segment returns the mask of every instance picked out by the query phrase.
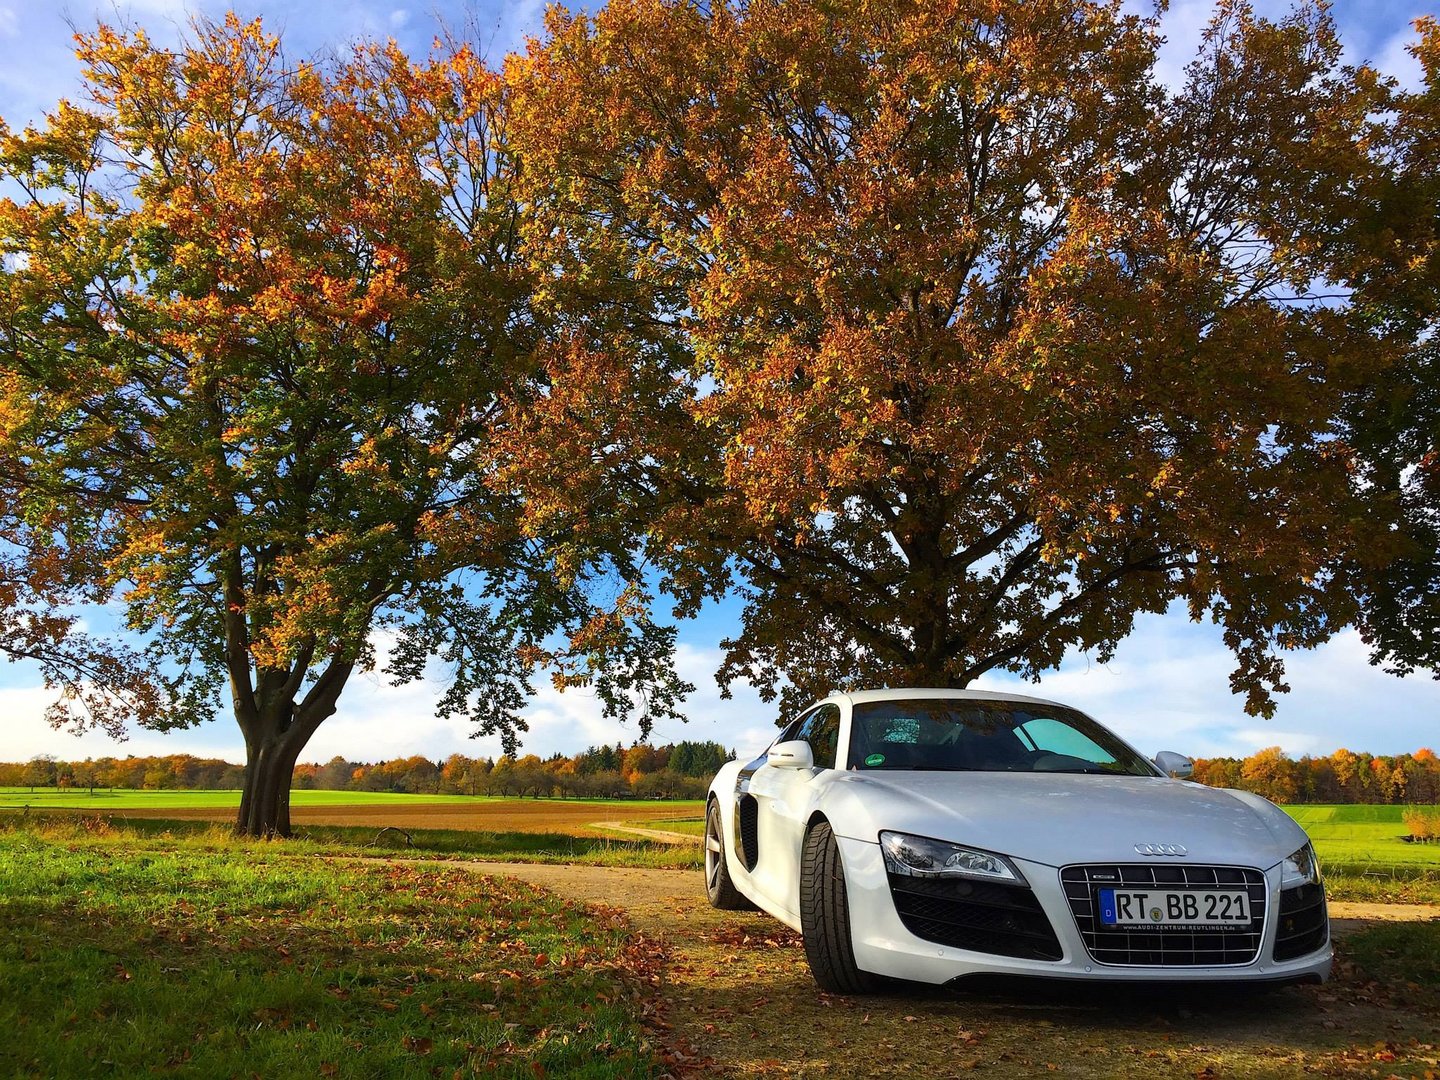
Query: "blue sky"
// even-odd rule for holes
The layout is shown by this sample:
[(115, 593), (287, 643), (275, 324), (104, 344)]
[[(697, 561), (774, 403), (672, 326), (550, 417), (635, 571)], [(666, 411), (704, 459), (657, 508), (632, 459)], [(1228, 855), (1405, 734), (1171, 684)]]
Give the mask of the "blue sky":
[[(1424, 675), (1400, 680), (1371, 667), (1357, 634), (1346, 632), (1318, 650), (1286, 658), (1292, 691), (1271, 721), (1247, 717), (1227, 686), (1232, 663), (1214, 627), (1192, 624), (1177, 607), (1165, 616), (1145, 616), (1108, 666), (1075, 654), (1037, 686), (995, 675), (977, 685), (1054, 697), (1085, 709), (1149, 753), (1168, 748), (1195, 755), (1244, 754), (1275, 744), (1292, 753), (1328, 753), (1339, 747), (1393, 754), (1440, 743), (1440, 684)], [(36, 120), (62, 96), (77, 94), (79, 68), (72, 51), (71, 26), (84, 30), (101, 19), (142, 25), (157, 42), (174, 41), (192, 14), (221, 15), (225, 4), (159, 0), (50, 4), (40, 0), (0, 0), (0, 115), (12, 128)], [(495, 61), (539, 28), (544, 4), (528, 0), (513, 4), (440, 2), (423, 5), (286, 1), (235, 4), (242, 17), (263, 16), (269, 28), (282, 32), (291, 55), (308, 55), (364, 38), (393, 37), (411, 53), (424, 53), (442, 21), (455, 30), (469, 29)], [(451, 752), (498, 754), (498, 739), (470, 740), (463, 725), (434, 718), (438, 683), (388, 687), (378, 675), (357, 675), (303, 757), (323, 761), (336, 754), (362, 761), (417, 753), (440, 759)], [(232, 720), (223, 715), (202, 728), (166, 736), (140, 731), (119, 745), (95, 733), (78, 738), (50, 730), (41, 719), (46, 698), (33, 669), (0, 665), (0, 760), (22, 760), (41, 752), (71, 759), (88, 756), (186, 752), (243, 760), (243, 746)], [(718, 642), (734, 629), (738, 606), (727, 602), (681, 629), (680, 667), (698, 689), (688, 704), (689, 723), (661, 726), (655, 740), (713, 739), (743, 752), (762, 747), (772, 738), (771, 709), (741, 685), (730, 702), (720, 700), (711, 675), (719, 662)], [(1368, 60), (1410, 84), (1419, 70), (1403, 48), (1414, 37), (1409, 25), (1428, 8), (1402, 0), (1338, 0), (1333, 7), (1350, 60)], [(635, 731), (601, 719), (599, 706), (585, 694), (546, 692), (530, 708), (526, 751), (571, 753), (591, 743), (634, 740)], [(1212, 9), (1210, 3), (1180, 0), (1166, 14), (1162, 77), (1176, 79)], [(1261, 1), (1259, 10), (1278, 13), (1282, 6)]]

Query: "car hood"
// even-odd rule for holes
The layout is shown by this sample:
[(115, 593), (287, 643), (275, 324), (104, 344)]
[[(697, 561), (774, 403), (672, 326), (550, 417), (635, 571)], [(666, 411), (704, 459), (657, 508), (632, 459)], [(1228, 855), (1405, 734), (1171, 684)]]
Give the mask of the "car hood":
[[(1161, 778), (1040, 773), (878, 771), (840, 773), (831, 794), (850, 806), (830, 819), (852, 838), (873, 842), (884, 828), (963, 843), (1054, 867), (1079, 862), (1225, 863), (1270, 868), (1306, 841), (1302, 829), (1274, 805), (1221, 789)], [(1187, 856), (1144, 857), (1135, 850), (1137, 844), (1183, 845)]]

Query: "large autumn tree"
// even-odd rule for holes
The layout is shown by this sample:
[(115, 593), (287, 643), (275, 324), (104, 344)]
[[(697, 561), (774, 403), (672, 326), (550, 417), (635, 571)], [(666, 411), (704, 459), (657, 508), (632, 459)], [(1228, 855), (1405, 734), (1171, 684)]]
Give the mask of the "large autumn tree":
[(1341, 252), (1358, 286), (1351, 299), (1357, 313), (1407, 345), (1398, 363), (1353, 394), (1348, 414), (1364, 482), (1391, 495), (1400, 508), (1406, 542), (1397, 559), (1357, 575), (1366, 598), (1362, 632), (1372, 647), (1374, 659), (1400, 674), (1426, 668), (1440, 678), (1440, 337), (1440, 153), (1440, 24), (1430, 17), (1419, 22), (1420, 37), (1412, 49), (1423, 71), (1423, 84), (1411, 91), (1392, 88), (1376, 143), (1384, 167), (1373, 171), (1356, 190), (1360, 210), (1353, 224), (1353, 243)]
[(185, 707), (151, 719), (163, 727), (209, 719), (218, 693), (227, 689), (248, 753), (238, 829), (255, 834), (288, 833), (291, 768), (355, 671), (374, 663), (377, 630), (393, 634), (390, 673), (413, 680), (437, 654), (454, 676), (440, 712), (466, 715), (513, 750), (533, 672), (545, 665), (564, 683), (592, 683), (610, 712), (626, 714), (643, 691), (641, 726), (673, 708), (680, 688), (668, 664), (673, 635), (647, 623), (626, 550), (605, 556), (520, 524), (520, 494), (486, 474), (486, 448), (535, 377), (530, 352), (545, 331), (531, 315), (529, 274), (515, 256), (517, 215), (500, 80), (463, 46), (415, 64), (393, 46), (365, 46), (332, 63), (292, 62), (263, 27), (234, 19), (199, 27), (179, 50), (104, 27), (77, 40), (86, 67), (84, 104), (61, 103), (40, 128), (0, 132), (0, 168), (11, 196), (0, 202), (0, 364), (3, 368), (4, 461), (23, 478), (23, 522), (98, 541), (92, 580), (118, 591), (130, 623), (168, 663), (161, 671)]
[(1343, 412), (1349, 395), (1388, 368), (1398, 347), (1382, 327), (1354, 318), (1339, 250), (1355, 233), (1355, 185), (1379, 166), (1370, 146), (1389, 88), (1370, 71), (1346, 69), (1325, 7), (1306, 4), (1276, 23), (1236, 0), (1222, 2), (1178, 88), (1157, 79), (1158, 24), (1108, 0), (874, 0), (846, 5), (814, 0), (615, 0), (590, 18), (551, 11), (548, 37), (512, 63), (514, 145), (524, 160), (530, 251), (563, 328), (546, 352), (551, 385), (509, 443), (511, 476), (532, 488), (537, 522), (597, 532), (631, 522), (685, 610), (735, 584), (747, 601), (720, 678), (746, 677), (788, 708), (832, 688), (872, 684), (961, 686), (996, 668), (1036, 678), (1073, 649), (1108, 658), (1142, 612), (1165, 612), (1175, 601), (1218, 623), (1238, 662), (1231, 684), (1252, 712), (1268, 713), (1284, 683), (1279, 650), (1314, 645), (1358, 616), (1346, 558), (1381, 564), (1395, 551), (1393, 498), (1358, 482)]

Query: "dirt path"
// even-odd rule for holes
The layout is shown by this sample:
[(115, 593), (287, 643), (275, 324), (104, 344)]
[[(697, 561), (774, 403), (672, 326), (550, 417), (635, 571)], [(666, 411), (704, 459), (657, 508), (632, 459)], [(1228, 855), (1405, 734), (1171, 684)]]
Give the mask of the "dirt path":
[(1413, 905), (1358, 902), (1332, 902), (1328, 904), (1333, 933), (1338, 938), (1362, 928), (1380, 923), (1402, 921), (1416, 921), (1430, 919), (1440, 919), (1440, 905)]
[[(499, 863), (465, 863), (478, 872), (519, 878), (579, 901), (626, 909), (636, 926), (668, 942), (674, 953), (664, 994), (673, 1041), (694, 1050), (718, 1075), (819, 1077), (1060, 1075), (1068, 1077), (1286, 1078), (1316, 1075), (1421, 1077), (1440, 1069), (1440, 1019), (1433, 1001), (1365, 985), (1342, 956), (1332, 982), (1323, 987), (1294, 987), (1254, 995), (1212, 988), (1188, 993), (1027, 987), (1022, 991), (960, 993), (911, 989), (883, 997), (845, 998), (820, 994), (809, 976), (799, 937), (766, 915), (717, 912), (705, 903), (700, 872)], [(1381, 920), (1440, 917), (1440, 908), (1338, 903), (1331, 906), (1338, 937)]]

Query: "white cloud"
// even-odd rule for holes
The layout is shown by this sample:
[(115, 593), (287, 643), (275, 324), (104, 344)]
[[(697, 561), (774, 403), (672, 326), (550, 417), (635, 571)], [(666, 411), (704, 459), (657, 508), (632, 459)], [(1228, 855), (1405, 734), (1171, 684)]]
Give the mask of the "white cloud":
[[(1398, 5), (1376, 5), (1355, 0), (1337, 0), (1331, 11), (1339, 25), (1345, 63), (1369, 62), (1384, 72), (1398, 78), (1403, 86), (1412, 90), (1421, 84), (1421, 66), (1404, 48), (1417, 39), (1411, 23), (1426, 11), (1416, 7), (1406, 16)], [(1194, 59), (1204, 31), (1217, 7), (1215, 0), (1175, 0), (1161, 16), (1161, 31), (1167, 40), (1159, 51), (1155, 72), (1160, 82), (1173, 91), (1183, 87), (1185, 66)], [(1254, 5), (1257, 16), (1274, 20), (1282, 19), (1292, 7), (1288, 0), (1258, 0)], [(1127, 7), (1136, 15), (1149, 15), (1152, 5), (1141, 0), (1129, 0)]]
[[(1290, 754), (1329, 753), (1339, 746), (1375, 753), (1401, 753), (1437, 743), (1440, 684), (1422, 675), (1401, 681), (1368, 664), (1367, 650), (1355, 632), (1345, 632), (1318, 650), (1285, 656), (1292, 693), (1281, 697), (1274, 720), (1251, 718), (1227, 687), (1233, 661), (1213, 627), (1192, 625), (1177, 609), (1167, 616), (1144, 616), (1112, 662), (1104, 666), (1076, 656), (1036, 686), (1002, 674), (985, 675), (976, 686), (1052, 698), (1077, 706), (1113, 728), (1148, 754), (1167, 748), (1195, 756), (1242, 755), (1276, 744)], [(429, 679), (397, 688), (375, 673), (352, 676), (335, 714), (322, 725), (301, 758), (320, 762), (336, 756), (370, 761), (417, 754), (440, 760), (451, 753), (494, 756), (502, 752), (498, 738), (469, 739), (470, 729), (463, 721), (436, 719), (433, 708), (444, 683), (438, 671)], [(188, 753), (242, 760), (242, 743), (228, 713), (203, 727), (167, 735), (140, 731), (120, 744), (94, 732), (78, 738), (51, 730), (41, 718), (48, 696), (36, 685), (0, 687), (0, 760), (24, 760), (43, 751), (66, 759), (106, 755)], [(722, 701), (712, 675), (722, 656), (713, 646), (682, 641), (677, 657), (680, 674), (698, 687), (684, 707), (689, 723), (664, 722), (651, 735), (659, 743), (687, 740), (718, 742), (749, 759), (774, 739), (773, 709), (746, 685), (735, 686), (733, 699)], [(572, 754), (589, 745), (633, 742), (639, 734), (635, 724), (606, 720), (593, 693), (581, 689), (560, 693), (543, 681), (526, 714), (531, 729), (523, 735), (522, 752)], [(376, 641), (383, 655), (389, 640)]]
[[(391, 686), (378, 672), (353, 676), (341, 699), (338, 712), (320, 727), (302, 758), (322, 762), (337, 754), (353, 760), (374, 760), (420, 753), (437, 760), (457, 751), (471, 756), (497, 756), (503, 751), (498, 737), (469, 738), (470, 730), (463, 721), (436, 719), (433, 706), (443, 687), (442, 671), (432, 670), (430, 679), (400, 687)], [(668, 722), (658, 725), (651, 738), (657, 742), (712, 740), (752, 756), (773, 740), (775, 729), (768, 721), (773, 711), (749, 687), (737, 687), (733, 700), (722, 701), (712, 675), (720, 661), (720, 650), (680, 643), (676, 662), (681, 675), (698, 687), (685, 706), (688, 723)], [(640, 734), (633, 720), (623, 724), (604, 718), (602, 705), (592, 692), (583, 689), (555, 690), (547, 680), (540, 679), (534, 699), (523, 712), (530, 729), (522, 735), (522, 752), (547, 756), (554, 753), (573, 754), (590, 745), (632, 743)], [(389, 642), (377, 639), (377, 650), (383, 653)]]
[[(420, 754), (438, 760), (456, 752), (474, 756), (497, 756), (503, 751), (498, 737), (470, 738), (471, 729), (464, 721), (439, 719), (433, 710), (445, 683), (437, 665), (422, 680), (401, 686), (392, 685), (379, 671), (353, 675), (342, 695), (337, 712), (323, 723), (302, 755), (302, 760), (323, 762), (334, 756), (370, 761)], [(95, 732), (78, 736), (52, 730), (41, 718), (51, 696), (36, 684), (0, 689), (0, 717), (6, 718), (0, 733), (0, 760), (25, 760), (41, 752), (65, 758), (182, 753), (243, 761), (243, 744), (233, 720), (224, 710), (212, 724), (168, 735), (138, 731), (122, 743)], [(772, 711), (747, 687), (737, 687), (734, 700), (722, 701), (712, 675), (720, 660), (719, 650), (680, 644), (677, 657), (680, 674), (698, 687), (685, 706), (689, 723), (665, 722), (651, 736), (657, 742), (712, 740), (752, 756), (773, 740)], [(590, 745), (634, 742), (640, 732), (633, 720), (623, 725), (604, 717), (602, 706), (593, 693), (580, 688), (560, 692), (541, 679), (534, 700), (523, 713), (531, 729), (522, 735), (522, 753), (572, 754)], [(394, 638), (389, 633), (375, 636), (377, 654), (385, 657)]]
[(1242, 755), (1276, 744), (1291, 754), (1328, 753), (1340, 746), (1377, 753), (1407, 752), (1436, 741), (1436, 719), (1440, 714), (1440, 684), (1422, 674), (1401, 680), (1369, 664), (1367, 649), (1354, 631), (1344, 632), (1317, 650), (1283, 655), (1292, 692), (1278, 697), (1276, 716), (1269, 721), (1244, 714), (1242, 698), (1230, 693), (1228, 681), (1235, 664), (1214, 627), (1191, 624), (1177, 608), (1165, 616), (1144, 616), (1108, 666), (1090, 663), (1083, 657), (1068, 660), (1059, 671), (1046, 676), (1038, 686), (993, 673), (976, 685), (1048, 697), (1081, 707), (1147, 752), (1171, 749), (1197, 756)]
[(1417, 58), (1408, 51), (1408, 47), (1418, 41), (1418, 35), (1409, 27), (1387, 39), (1373, 59), (1373, 65), (1384, 73), (1395, 77), (1406, 90), (1418, 90), (1423, 84), (1423, 67)]
[(187, 752), (200, 756), (222, 757), (232, 761), (243, 761), (243, 743), (235, 726), (217, 732), (211, 724), (203, 731), (178, 732), (168, 735), (156, 732), (134, 731), (127, 740), (115, 740), (97, 730), (77, 736), (68, 731), (52, 729), (43, 719), (44, 710), (56, 695), (40, 686), (32, 685), (0, 687), (0, 761), (25, 761), (39, 754), (49, 754), (64, 760), (109, 756), (117, 757), (159, 755)]

